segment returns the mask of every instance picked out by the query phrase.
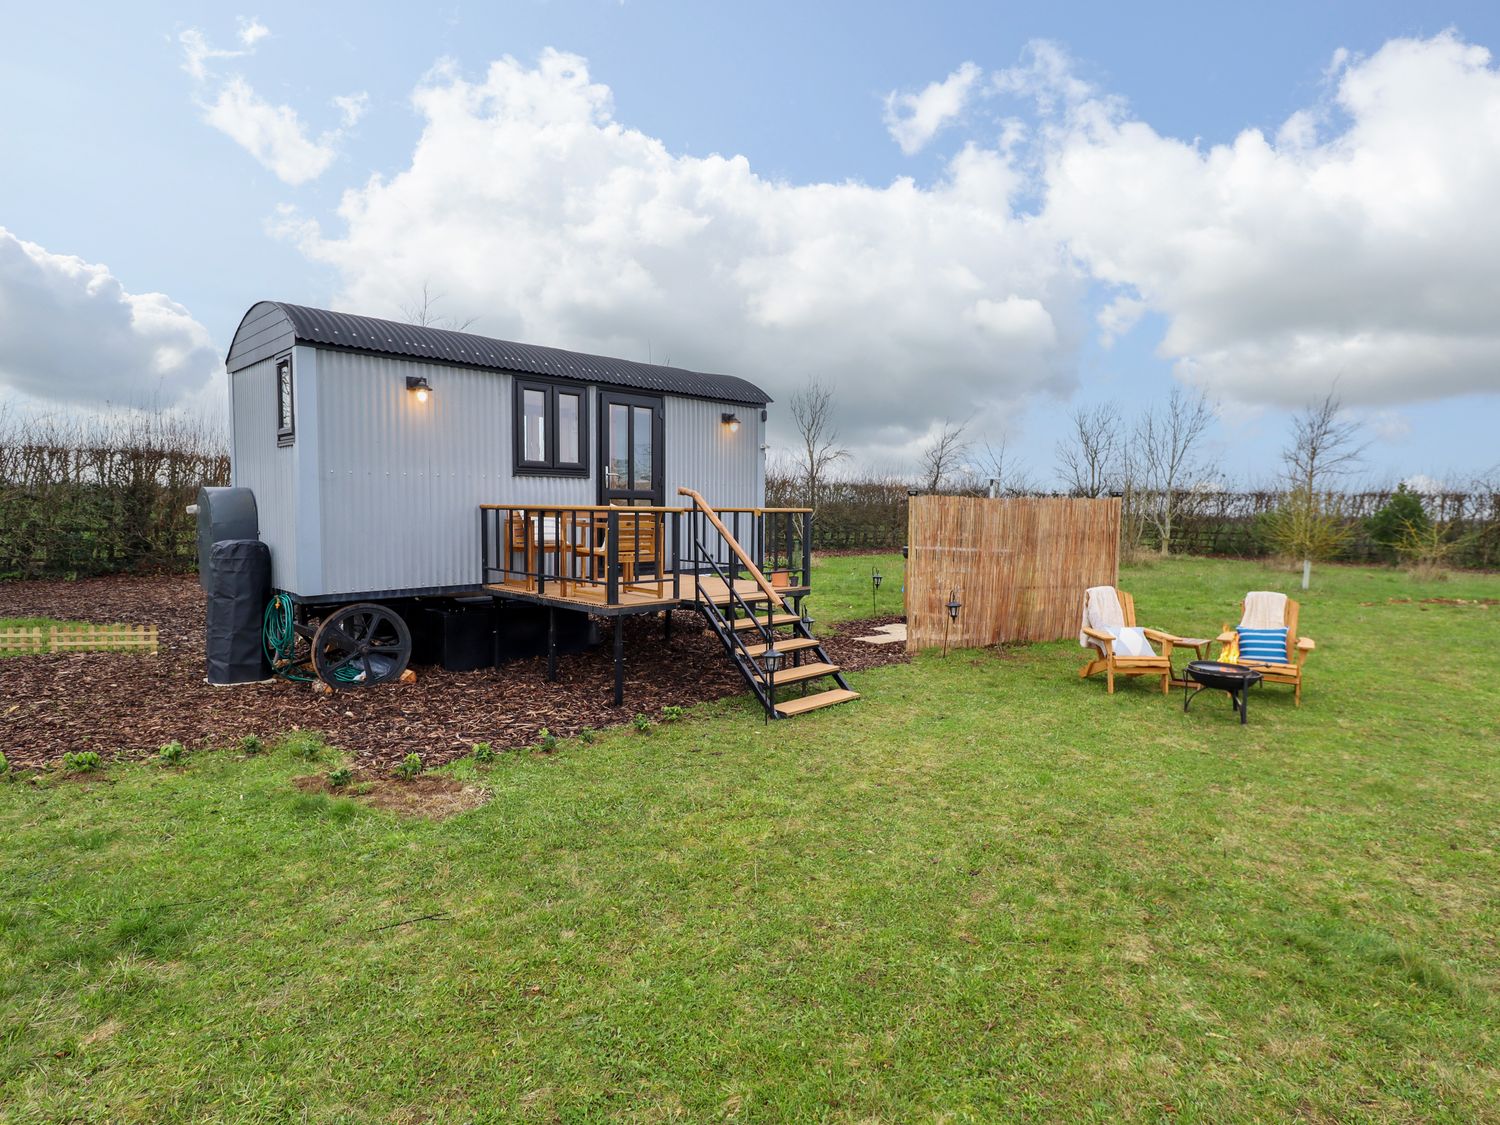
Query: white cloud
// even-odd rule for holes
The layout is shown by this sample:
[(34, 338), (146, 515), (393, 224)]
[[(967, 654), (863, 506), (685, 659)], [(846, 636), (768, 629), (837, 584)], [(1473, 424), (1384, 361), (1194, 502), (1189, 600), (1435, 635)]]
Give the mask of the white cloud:
[(270, 35), (270, 29), (254, 17), (247, 19), (243, 17), (239, 21), (237, 36), (243, 47), (248, 50), (253, 49), (260, 40)]
[(285, 183), (296, 186), (321, 176), (334, 162), (345, 130), (354, 126), (364, 114), (369, 99), (365, 91), (333, 98), (332, 103), (340, 112), (342, 126), (325, 131), (314, 138), (296, 110), (288, 105), (275, 105), (262, 98), (240, 74), (220, 78), (209, 64), (215, 60), (238, 58), (253, 54), (257, 44), (271, 33), (258, 19), (241, 18), (237, 35), (243, 50), (214, 49), (199, 28), (186, 29), (178, 36), (184, 52), (184, 68), (200, 86), (213, 87), (213, 96), (199, 99), (205, 121), (232, 139)]
[(334, 96), (332, 103), (339, 109), (342, 117), (342, 123), (345, 128), (353, 127), (364, 115), (368, 106), (368, 94), (362, 91), (351, 95)]
[[(1393, 40), (1367, 59), (1338, 54), (1329, 72), (1333, 105), (1302, 110), (1288, 118), (1274, 143), (1256, 129), (1209, 148), (1169, 138), (1077, 83), (1065, 69), (1053, 74), (1062, 92), (1046, 139), (1044, 224), (1073, 249), (1094, 275), (1167, 319), (1160, 350), (1182, 378), (1233, 399), (1295, 406), (1337, 384), (1346, 402), (1371, 406), (1500, 389), (1500, 270), (1500, 209), (1493, 204), (1500, 177), (1500, 77), (1487, 51), (1448, 33), (1425, 40)], [(1343, 128), (1324, 137), (1332, 110), (1336, 110)], [(1100, 320), (1107, 337), (1115, 332), (1107, 317)]]
[(1437, 496), (1447, 491), (1455, 490), (1452, 485), (1429, 475), (1419, 473), (1405, 478), (1401, 483), (1410, 491), (1425, 495)]
[(931, 83), (916, 94), (891, 92), (885, 98), (885, 123), (890, 134), (905, 154), (912, 155), (919, 151), (944, 127), (961, 114), (982, 71), (975, 63), (965, 62), (944, 80)]
[(183, 69), (196, 81), (205, 81), (208, 76), (208, 65), (211, 60), (242, 57), (247, 51), (215, 48), (209, 44), (200, 29), (190, 28), (180, 33), (179, 40), (184, 53)]
[[(426, 125), (405, 169), (346, 191), (336, 232), (293, 210), (276, 227), (342, 276), (342, 305), (393, 316), (427, 280), (443, 288), (455, 314), (480, 316), (483, 332), (627, 356), (670, 355), (677, 364), (747, 375), (784, 400), (809, 375), (829, 380), (839, 394), (845, 438), (866, 456), (901, 456), (937, 419), (975, 417), (975, 429), (1000, 428), (1030, 396), (1066, 394), (1075, 383), (1088, 282), (1106, 290), (1092, 314), (1106, 346), (1151, 315), (1166, 328), (1157, 349), (1183, 380), (1207, 387), (1236, 417), (1303, 403), (1335, 383), (1348, 405), (1363, 409), (1500, 388), (1500, 211), (1490, 199), (1500, 175), (1500, 79), (1486, 51), (1450, 35), (1391, 42), (1370, 57), (1336, 56), (1326, 76), (1326, 99), (1292, 113), (1272, 140), (1253, 128), (1220, 145), (1169, 138), (1131, 114), (1124, 102), (1080, 78), (1060, 47), (1035, 43), (1017, 67), (988, 76), (981, 88), (1034, 101), (1034, 126), (992, 112), (987, 142), (962, 144), (935, 184), (791, 183), (760, 178), (743, 157), (685, 157), (614, 118), (609, 89), (591, 81), (584, 59), (548, 50), (534, 67), (503, 58), (474, 80), (443, 64), (413, 95)], [(971, 105), (984, 77), (969, 63), (941, 82), (887, 104), (893, 136), (914, 151)], [(352, 119), (364, 101), (339, 106)]]
[(1083, 330), (1077, 273), (1049, 234), (1012, 210), (1009, 197), (1021, 181), (1003, 154), (969, 147), (954, 157), (941, 181), (927, 188), (903, 178), (883, 187), (848, 182), (795, 185), (758, 177), (744, 157), (674, 155), (659, 141), (614, 120), (609, 89), (591, 82), (584, 59), (548, 50), (534, 68), (503, 58), (478, 81), (441, 68), (414, 95), (425, 126), (406, 169), (346, 192), (339, 208), (343, 230), (331, 234), (297, 212), (282, 212), (276, 227), (342, 276), (341, 307), (393, 316), (428, 281), (441, 288), (454, 315), (480, 315), (479, 330), (492, 335), (643, 359), (650, 353), (686, 367), (735, 373), (759, 382), (782, 401), (813, 375), (835, 386), (846, 441), (866, 449), (896, 450), (939, 417), (1005, 420), (1027, 394), (1066, 392), (1074, 381), (1073, 351)]
[(296, 111), (287, 106), (275, 106), (260, 98), (243, 78), (235, 77), (224, 83), (215, 99), (204, 108), (205, 121), (228, 136), (287, 184), (295, 186), (319, 177), (336, 159), (336, 133), (325, 134), (317, 140), (312, 140)]
[(16, 395), (56, 402), (129, 406), (168, 405), (206, 400), (223, 365), (206, 329), (181, 306), (160, 293), (132, 293), (105, 267), (71, 255), (53, 253), (0, 227), (0, 384)]
[(1116, 297), (1098, 311), (1096, 319), (1100, 329), (1100, 339), (1103, 346), (1110, 347), (1119, 338), (1129, 333), (1147, 310), (1145, 302), (1123, 295)]

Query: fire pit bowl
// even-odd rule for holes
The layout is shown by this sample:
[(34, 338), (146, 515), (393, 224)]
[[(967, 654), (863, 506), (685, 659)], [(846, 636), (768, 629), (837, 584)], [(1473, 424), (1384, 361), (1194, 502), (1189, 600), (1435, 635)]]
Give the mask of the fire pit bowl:
[(1242, 664), (1206, 660), (1190, 662), (1186, 667), (1187, 677), (1198, 685), (1190, 691), (1184, 680), (1184, 713), (1188, 710), (1189, 704), (1199, 691), (1206, 689), (1225, 691), (1229, 695), (1233, 707), (1239, 713), (1242, 726), (1247, 722), (1247, 700), (1249, 688), (1262, 681), (1262, 673)]

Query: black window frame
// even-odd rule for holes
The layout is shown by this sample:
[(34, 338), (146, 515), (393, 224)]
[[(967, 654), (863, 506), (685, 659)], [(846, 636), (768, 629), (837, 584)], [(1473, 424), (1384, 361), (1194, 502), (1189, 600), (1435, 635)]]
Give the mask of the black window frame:
[[(295, 408), (296, 402), (295, 379), (295, 370), (291, 353), (278, 358), (275, 362), (274, 373), (276, 389), (276, 411), (277, 445), (283, 447), (295, 444)], [(283, 368), (288, 373), (284, 384), (282, 376)], [(289, 396), (290, 402), (286, 401)]]
[[(600, 505), (623, 504), (635, 505), (645, 501), (655, 506), (665, 506), (665, 396), (603, 388), (599, 389), (598, 415), (600, 422), (597, 435), (599, 472), (597, 491)], [(629, 441), (633, 471), (635, 408), (649, 408), (652, 416), (652, 487), (648, 489), (635, 488), (633, 482), (625, 488), (609, 488), (609, 409), (612, 404), (629, 408), (628, 422), (632, 435)]]
[[(590, 455), (588, 439), (590, 414), (588, 387), (581, 384), (548, 380), (515, 377), (513, 394), (513, 472), (519, 475), (586, 477), (590, 474)], [(539, 462), (525, 459), (524, 398), (527, 390), (543, 392), (545, 398), (546, 446), (544, 459)], [(558, 396), (564, 394), (576, 397), (578, 404), (578, 461), (561, 461), (559, 455)]]

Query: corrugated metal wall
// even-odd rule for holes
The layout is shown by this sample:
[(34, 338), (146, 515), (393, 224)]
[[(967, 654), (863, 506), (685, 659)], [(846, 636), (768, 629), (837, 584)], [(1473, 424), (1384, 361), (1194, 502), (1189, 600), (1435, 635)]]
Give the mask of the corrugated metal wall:
[[(476, 585), (480, 580), (479, 509), (480, 503), (597, 504), (596, 478), (513, 476), (512, 381), (501, 373), (318, 348), (299, 363), (297, 394), (316, 393), (315, 435), (303, 428), (300, 400), (297, 444), (290, 449), (276, 448), (273, 364), (268, 361), (234, 374), (236, 481), (256, 489), (263, 538), (271, 547), (276, 585), (307, 597)], [(713, 504), (728, 507), (755, 506), (763, 501), (762, 425), (759, 408), (670, 397), (665, 400), (666, 503), (679, 507), (678, 485), (696, 488)], [(296, 571), (295, 477), (297, 471), (317, 474), (314, 523), (320, 541), (301, 552), (302, 572)], [(590, 467), (597, 474), (597, 395), (590, 389)], [(404, 387), (407, 375), (426, 376), (434, 391), (422, 404)], [(731, 436), (720, 421), (724, 412), (736, 413), (743, 425)]]
[(232, 485), (252, 489), (256, 498), (261, 539), (271, 547), (273, 584), (285, 589), (294, 583), (296, 560), (295, 514), (293, 496), (298, 446), (278, 447), (275, 361), (272, 357), (231, 374), (233, 436)]
[[(481, 503), (594, 503), (594, 483), (584, 478), (512, 476), (511, 378), (492, 372), (320, 349), (319, 364), (323, 558), (322, 593), (476, 585), (480, 579), (478, 507)], [(424, 404), (404, 387), (407, 375), (426, 376), (434, 391)]]
[[(676, 507), (687, 502), (676, 493), (679, 486), (695, 488), (714, 507), (754, 507), (764, 503), (764, 480), (761, 448), (764, 430), (759, 407), (673, 397), (665, 399), (665, 436), (666, 504)], [(737, 433), (731, 434), (721, 420), (724, 413), (734, 414), (742, 422)]]

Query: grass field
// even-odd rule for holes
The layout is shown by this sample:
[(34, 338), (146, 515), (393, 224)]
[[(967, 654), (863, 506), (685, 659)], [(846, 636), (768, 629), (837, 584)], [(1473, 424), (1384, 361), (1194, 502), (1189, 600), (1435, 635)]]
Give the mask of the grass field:
[[(97, 779), (0, 784), (0, 1121), (820, 1120), (839, 1121), (1500, 1120), (1500, 766), (1500, 605), (1500, 577), (1471, 576), (1419, 587), (1394, 571), (1321, 568), (1304, 600), (1303, 629), (1319, 641), (1300, 710), (1283, 687), (1256, 693), (1243, 729), (1223, 701), (1203, 697), (1189, 714), (1139, 681), (1108, 698), (1100, 681), (1079, 682), (1076, 643), (936, 656), (856, 676), (861, 702), (767, 727), (744, 699), (694, 709), (680, 722), (451, 769), (493, 791), (488, 805), (441, 822), (401, 819), (347, 799), (297, 791), (291, 779), (334, 766), (293, 754), (194, 753), (181, 768), (112, 765)], [(1199, 635), (1229, 619), (1247, 588), (1290, 587), (1293, 577), (1241, 562), (1174, 560), (1124, 572), (1146, 623)], [(820, 575), (813, 614), (868, 613), (868, 560), (834, 559)], [(900, 558), (885, 558), (881, 570), (899, 592)]]

